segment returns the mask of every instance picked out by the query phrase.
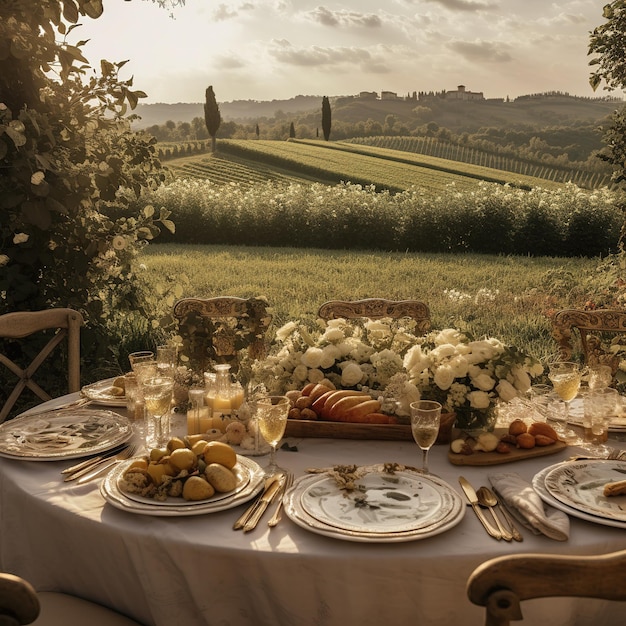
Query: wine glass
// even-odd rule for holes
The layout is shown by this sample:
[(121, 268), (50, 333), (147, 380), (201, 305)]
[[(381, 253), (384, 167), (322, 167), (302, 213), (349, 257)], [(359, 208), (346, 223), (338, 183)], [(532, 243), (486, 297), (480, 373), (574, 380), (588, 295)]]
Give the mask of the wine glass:
[(422, 471), (429, 474), (428, 465), (428, 454), (429, 450), (436, 441), (439, 429), (442, 406), (439, 402), (426, 400), (420, 400), (410, 404), (411, 414), (411, 428), (413, 437), (415, 441), (421, 449), (423, 454)]
[(156, 376), (146, 378), (141, 381), (141, 386), (147, 414), (146, 432), (145, 433), (147, 449), (165, 447), (169, 438), (169, 413), (171, 406), (174, 381), (169, 377)]
[(555, 430), (562, 436), (568, 440), (573, 438), (578, 439), (574, 432), (565, 427), (570, 418), (570, 403), (578, 394), (580, 387), (583, 373), (578, 363), (564, 361), (560, 361), (549, 364), (548, 377), (552, 383), (554, 390), (559, 397), (565, 404), (565, 409), (563, 413), (563, 424), (558, 426)]
[(131, 368), (134, 372), (136, 365), (146, 362), (155, 360), (154, 352), (147, 350), (137, 351), (129, 354), (128, 357)]
[(271, 447), (269, 463), (265, 470), (266, 476), (285, 471), (277, 465), (275, 460), (276, 448), (283, 436), (285, 431), (290, 405), (289, 397), (284, 396), (266, 396), (268, 397), (259, 398), (256, 403), (256, 414), (258, 426), (261, 434), (265, 440)]
[(160, 375), (168, 377), (174, 377), (178, 355), (176, 346), (168, 345), (159, 345), (157, 348), (157, 356), (156, 354), (157, 367)]

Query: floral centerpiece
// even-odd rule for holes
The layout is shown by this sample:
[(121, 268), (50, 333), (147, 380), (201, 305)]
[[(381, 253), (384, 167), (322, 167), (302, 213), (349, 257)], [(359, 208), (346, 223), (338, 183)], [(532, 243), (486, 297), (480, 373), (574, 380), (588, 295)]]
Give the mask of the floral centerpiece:
[(313, 328), (302, 323), (289, 322), (277, 330), (270, 355), (266, 360), (255, 365), (254, 378), (265, 385), (271, 392), (283, 393), (289, 390), (302, 388), (308, 383), (330, 382), (335, 388), (366, 390), (376, 397), (385, 395), (386, 388), (394, 381), (393, 388), (401, 393), (406, 415), (410, 401), (419, 399), (419, 390), (404, 378), (405, 382), (398, 382), (397, 375), (403, 372), (403, 357), (419, 338), (414, 332), (414, 323), (388, 319), (378, 320), (355, 320), (335, 319), (330, 321), (318, 320)]
[(457, 413), (456, 426), (462, 429), (471, 430), (492, 428), (495, 422), (495, 409), (498, 402), (511, 400), (528, 391), (534, 378), (543, 372), (543, 367), (537, 359), (525, 354), (516, 347), (503, 344), (500, 340), (493, 338), (474, 340), (457, 329), (448, 328), (440, 331), (433, 332), (419, 339), (405, 354), (403, 363), (409, 382), (415, 384), (424, 398), (436, 400), (449, 410)]

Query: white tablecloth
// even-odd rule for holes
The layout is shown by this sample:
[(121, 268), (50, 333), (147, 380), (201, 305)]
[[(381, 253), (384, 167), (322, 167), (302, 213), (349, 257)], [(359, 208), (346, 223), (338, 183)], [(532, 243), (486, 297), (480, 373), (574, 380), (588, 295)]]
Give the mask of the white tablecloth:
[[(390, 544), (349, 542), (320, 536), (297, 526), (285, 516), (277, 528), (268, 529), (265, 517), (256, 530), (246, 534), (231, 527), (246, 506), (204, 516), (173, 518), (151, 517), (121, 511), (105, 503), (99, 491), (99, 480), (80, 486), (62, 481), (60, 471), (73, 461), (37, 462), (0, 459), (0, 567), (25, 577), (41, 590), (64, 590), (113, 607), (147, 625), (277, 626), (310, 625), (319, 626), (437, 624), (483, 625), (485, 612), (468, 601), (465, 590), (466, 580), (475, 567), (490, 557), (521, 552), (598, 554), (626, 548), (625, 531), (572, 518), (570, 541), (558, 542), (524, 531), (524, 543), (505, 543), (489, 538), (470, 508), (458, 526), (440, 535), (417, 541)], [(298, 452), (279, 451), (278, 461), (299, 476), (309, 467), (390, 462), (419, 465), (422, 453), (413, 442), (366, 441), (319, 439), (291, 440)], [(623, 607), (619, 603), (580, 599), (548, 599), (525, 602), (523, 606), (526, 622), (533, 624), (567, 625), (616, 624), (623, 621)], [(458, 476), (462, 474), (476, 487), (487, 483), (488, 467), (456, 467), (447, 460), (447, 446), (436, 446), (431, 450), (430, 469), (459, 491)], [(537, 471), (574, 453), (572, 449), (559, 454), (515, 463), (514, 469), (529, 481)]]

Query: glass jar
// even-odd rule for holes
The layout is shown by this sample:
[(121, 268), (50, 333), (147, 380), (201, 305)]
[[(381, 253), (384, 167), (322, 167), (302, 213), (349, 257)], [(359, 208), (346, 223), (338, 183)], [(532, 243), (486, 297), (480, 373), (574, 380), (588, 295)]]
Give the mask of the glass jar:
[(205, 384), (208, 381), (206, 392), (206, 401), (212, 415), (212, 427), (224, 431), (227, 425), (236, 418), (236, 412), (243, 402), (244, 396), (243, 387), (239, 383), (232, 380), (230, 372), (231, 366), (227, 364), (219, 364), (214, 366), (215, 373), (213, 381), (210, 374), (205, 374)]
[(190, 435), (203, 433), (212, 428), (212, 425), (209, 407), (205, 406), (205, 396), (206, 392), (204, 388), (191, 388), (188, 393), (191, 406), (187, 413), (187, 434)]

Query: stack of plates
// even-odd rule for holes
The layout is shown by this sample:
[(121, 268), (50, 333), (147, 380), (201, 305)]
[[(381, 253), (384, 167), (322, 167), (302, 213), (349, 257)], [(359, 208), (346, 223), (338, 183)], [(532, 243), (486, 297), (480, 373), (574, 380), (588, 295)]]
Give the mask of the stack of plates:
[(236, 488), (232, 491), (225, 493), (217, 493), (209, 499), (197, 501), (187, 501), (180, 497), (168, 497), (165, 501), (161, 501), (124, 491), (122, 485), (122, 477), (127, 468), (132, 464), (133, 459), (118, 464), (103, 480), (100, 487), (101, 493), (105, 500), (116, 508), (136, 514), (158, 516), (185, 516), (198, 515), (221, 511), (235, 507), (252, 499), (264, 487), (264, 470), (253, 460), (243, 456), (237, 455), (237, 463), (234, 469), (238, 479)]
[[(626, 432), (626, 398), (620, 396), (618, 410), (616, 415), (610, 417), (608, 432)], [(571, 402), (568, 422), (574, 425), (579, 426), (583, 426), (584, 409), (582, 396), (579, 396)]]
[(425, 538), (447, 531), (461, 521), (465, 508), (462, 500), (455, 490), (444, 481), (435, 476), (405, 469), (390, 474), (384, 471), (384, 465), (373, 466), (369, 472), (356, 481), (356, 489), (349, 491), (340, 489), (335, 479), (327, 474), (317, 474), (301, 477), (285, 496), (285, 512), (296, 524), (315, 533), (345, 540), (369, 542), (399, 542)]
[(19, 459), (46, 461), (77, 458), (101, 453), (116, 447), (130, 439), (132, 435), (132, 428), (128, 419), (108, 410), (95, 410), (87, 408), (78, 408), (23, 416), (7, 421), (0, 425), (0, 456)]
[(550, 466), (539, 472), (533, 479), (533, 488), (546, 503), (572, 516), (603, 525), (626, 529), (626, 495), (607, 497), (603, 495), (603, 489), (605, 484), (626, 479), (626, 463), (621, 461), (591, 459), (589, 460), (565, 462)]

